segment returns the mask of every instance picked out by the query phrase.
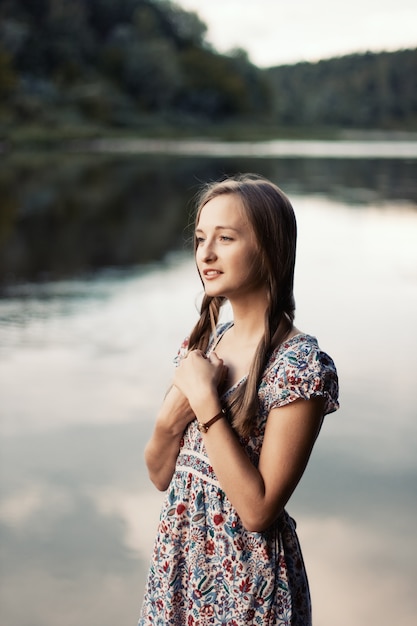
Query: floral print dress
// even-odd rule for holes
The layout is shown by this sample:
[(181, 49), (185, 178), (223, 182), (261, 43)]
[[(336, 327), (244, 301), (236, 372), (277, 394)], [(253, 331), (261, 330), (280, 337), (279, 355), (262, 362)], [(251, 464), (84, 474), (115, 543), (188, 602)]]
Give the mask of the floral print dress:
[[(293, 520), (285, 510), (272, 526), (265, 532), (249, 532), (242, 525), (237, 513), (228, 500), (210, 465), (195, 419), (185, 431), (173, 476), (163, 505), (148, 578), (139, 626), (255, 626), (311, 626), (311, 609), (308, 582)], [(338, 409), (338, 378), (332, 358), (320, 350), (316, 338), (305, 334), (298, 334), (281, 345), (272, 354), (259, 387), (260, 412), (257, 427), (250, 438), (240, 440), (253, 463), (258, 464), (266, 421), (270, 410), (301, 398), (324, 397), (326, 414)], [(187, 339), (180, 348), (178, 361), (187, 353)], [(218, 339), (230, 327), (230, 323), (219, 327)], [(236, 386), (223, 395), (223, 403), (227, 405), (227, 397)], [(214, 348), (212, 340), (208, 353)]]

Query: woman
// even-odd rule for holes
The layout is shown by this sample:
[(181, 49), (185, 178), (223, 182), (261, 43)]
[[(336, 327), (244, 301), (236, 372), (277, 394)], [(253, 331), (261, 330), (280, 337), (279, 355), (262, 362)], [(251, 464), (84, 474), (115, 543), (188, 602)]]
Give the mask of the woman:
[[(166, 396), (144, 455), (151, 479), (158, 489), (166, 491), (139, 626), (268, 625), (310, 626), (311, 610), (307, 579), (293, 521), (284, 508), (304, 471), (325, 414), (338, 409), (338, 382), (333, 360), (319, 349), (316, 339), (294, 328), (293, 282), (296, 245), (296, 223), (292, 206), (283, 192), (271, 182), (253, 175), (244, 175), (207, 186), (199, 198), (195, 229), (195, 260), (205, 291), (198, 323), (180, 348), (172, 386)], [(220, 307), (228, 300), (234, 319), (226, 323), (219, 323)]]

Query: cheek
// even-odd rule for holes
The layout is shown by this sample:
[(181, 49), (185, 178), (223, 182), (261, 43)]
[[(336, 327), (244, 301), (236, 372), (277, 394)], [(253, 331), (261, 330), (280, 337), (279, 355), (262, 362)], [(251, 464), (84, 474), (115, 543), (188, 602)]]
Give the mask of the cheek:
[(198, 252), (196, 252), (194, 258), (196, 267), (199, 274), (201, 277), (201, 260), (198, 254)]
[(201, 261), (201, 249), (198, 245), (195, 249), (194, 253), (194, 257), (196, 264), (200, 263)]

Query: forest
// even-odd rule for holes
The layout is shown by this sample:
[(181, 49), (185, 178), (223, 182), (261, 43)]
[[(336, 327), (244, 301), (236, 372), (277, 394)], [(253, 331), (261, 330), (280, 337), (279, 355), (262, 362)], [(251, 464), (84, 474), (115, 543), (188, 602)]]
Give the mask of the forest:
[(296, 125), (307, 127), (311, 125), (334, 126), (346, 128), (417, 129), (417, 49), (391, 52), (355, 54), (314, 63), (299, 63), (295, 65), (277, 67), (267, 70), (274, 93), (274, 117), (281, 125)]
[(242, 128), (260, 127), (303, 130), (307, 134), (314, 129), (356, 128), (360, 129), (417, 130), (417, 49), (392, 52), (356, 54), (322, 61), (260, 69), (251, 62), (245, 50), (237, 49), (221, 55), (205, 40), (207, 27), (197, 14), (187, 11), (167, 0), (0, 0), (0, 140), (11, 141), (38, 133), (64, 138), (105, 132), (143, 135), (199, 133), (235, 122)]

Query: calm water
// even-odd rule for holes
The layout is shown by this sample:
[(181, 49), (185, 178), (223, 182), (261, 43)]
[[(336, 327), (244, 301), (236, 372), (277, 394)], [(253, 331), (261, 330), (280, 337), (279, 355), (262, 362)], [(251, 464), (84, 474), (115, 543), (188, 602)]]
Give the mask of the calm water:
[[(180, 341), (194, 323), (200, 288), (189, 253), (178, 251), (152, 263), (35, 285), (27, 283), (11, 288), (0, 301), (0, 352), (1, 506), (0, 621), (2, 626), (113, 626), (136, 624), (161, 498), (148, 482), (143, 460), (143, 449), (171, 372), (171, 362)], [(417, 203), (414, 159), (374, 161), (350, 157), (350, 161), (281, 160), (193, 162), (179, 156), (158, 165), (172, 182), (173, 168), (181, 169), (188, 192), (202, 172), (251, 168), (271, 176), (290, 193), (299, 221), (299, 245), (296, 280), (297, 326), (315, 335), (337, 363), (341, 382), (341, 410), (327, 418), (306, 474), (287, 509), (296, 517), (312, 588), (316, 626), (412, 626), (416, 617), (417, 541), (414, 528), (417, 512), (417, 435), (415, 397), (417, 362)]]

